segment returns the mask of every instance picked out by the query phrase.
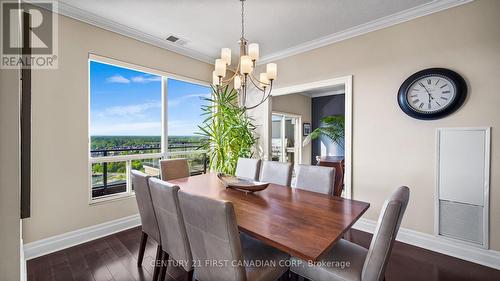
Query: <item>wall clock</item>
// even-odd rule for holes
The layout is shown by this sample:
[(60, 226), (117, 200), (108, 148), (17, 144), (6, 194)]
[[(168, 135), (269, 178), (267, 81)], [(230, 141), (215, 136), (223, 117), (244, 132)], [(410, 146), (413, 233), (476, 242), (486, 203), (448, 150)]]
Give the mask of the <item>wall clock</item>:
[(467, 86), (465, 80), (457, 73), (451, 70), (442, 68), (430, 68), (415, 73), (405, 80), (401, 86), (398, 93), (398, 103), (402, 110), (408, 115), (416, 119), (429, 120), (442, 118), (456, 111), (464, 103), (467, 93)]

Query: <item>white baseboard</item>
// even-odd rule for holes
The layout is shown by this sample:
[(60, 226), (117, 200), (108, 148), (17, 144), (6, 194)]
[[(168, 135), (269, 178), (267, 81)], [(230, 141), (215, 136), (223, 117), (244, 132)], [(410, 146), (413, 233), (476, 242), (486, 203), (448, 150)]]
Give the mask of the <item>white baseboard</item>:
[[(24, 245), (24, 256), (25, 260), (31, 259), (83, 243), (118, 232), (135, 227), (140, 225), (140, 219), (139, 215), (133, 215), (131, 216), (69, 232), (44, 239), (29, 243)], [(404, 228), (400, 228), (397, 238), (398, 241), (454, 257), (483, 265), (500, 270), (500, 251), (482, 249), (432, 235)], [(374, 232), (376, 225), (376, 221), (361, 218), (355, 223), (353, 228), (370, 233)]]
[(29, 243), (24, 245), (24, 256), (26, 260), (32, 259), (44, 255), (67, 248), (106, 236), (141, 225), (139, 214), (130, 216), (88, 227), (65, 233)]
[(20, 281), (26, 281), (27, 279), (27, 274), (26, 261), (23, 248), (23, 241), (24, 240), (20, 239), (20, 277)]
[[(404, 228), (400, 228), (396, 240), (419, 247), (468, 261), (486, 266), (500, 270), (500, 251), (489, 250), (464, 244), (432, 235)], [(376, 221), (361, 218), (354, 224), (353, 228), (373, 234), (376, 227)]]

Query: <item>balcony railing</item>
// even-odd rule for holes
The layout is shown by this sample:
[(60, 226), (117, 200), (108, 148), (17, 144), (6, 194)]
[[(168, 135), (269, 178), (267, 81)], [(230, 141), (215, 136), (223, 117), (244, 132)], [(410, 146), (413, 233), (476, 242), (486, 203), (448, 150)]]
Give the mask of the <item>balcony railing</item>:
[(92, 172), (91, 179), (92, 183), (91, 194), (93, 200), (100, 197), (132, 191), (129, 178), (129, 172), (133, 169), (142, 171), (155, 177), (159, 177), (160, 173), (159, 160), (163, 158), (187, 158), (189, 163), (191, 175), (206, 173), (208, 164), (208, 159), (205, 151), (201, 150), (197, 150), (200, 144), (191, 143), (174, 143), (168, 146), (168, 151), (166, 154), (162, 153), (159, 145), (148, 145), (137, 147), (99, 149), (91, 150), (91, 166)]

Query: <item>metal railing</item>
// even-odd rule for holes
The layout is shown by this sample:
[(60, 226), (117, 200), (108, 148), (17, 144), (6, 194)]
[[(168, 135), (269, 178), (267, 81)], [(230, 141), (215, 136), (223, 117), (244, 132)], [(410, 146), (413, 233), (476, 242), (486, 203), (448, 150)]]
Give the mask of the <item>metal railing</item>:
[[(148, 145), (139, 147), (135, 147), (96, 149), (90, 151), (91, 155), (91, 160), (92, 178), (91, 199), (93, 199), (108, 195), (126, 192), (131, 190), (127, 182), (129, 182), (129, 173), (132, 168), (132, 161), (139, 161), (139, 165), (143, 170), (154, 171), (158, 173), (150, 175), (159, 177), (159, 167), (158, 160), (165, 158), (188, 158), (191, 175), (206, 173), (208, 166), (208, 159), (205, 151), (201, 150), (196, 150), (200, 147), (193, 142), (186, 143), (182, 142), (168, 145), (168, 153), (161, 153), (161, 147), (158, 145)], [(110, 174), (116, 174), (116, 171), (110, 171), (109, 168), (110, 163), (118, 163), (125, 162), (125, 179), (121, 180), (109, 181)], [(102, 172), (94, 173), (94, 165), (99, 163), (102, 167)], [(201, 154), (201, 159), (191, 159), (192, 156)]]

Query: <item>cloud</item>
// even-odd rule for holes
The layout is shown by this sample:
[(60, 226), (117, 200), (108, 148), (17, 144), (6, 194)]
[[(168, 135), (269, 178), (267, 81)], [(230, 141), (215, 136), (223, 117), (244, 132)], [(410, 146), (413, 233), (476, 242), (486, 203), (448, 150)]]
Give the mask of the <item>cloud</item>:
[(198, 127), (198, 125), (200, 125), (199, 121), (194, 119), (192, 120), (174, 120), (170, 119), (168, 122), (168, 133), (169, 135), (178, 136), (186, 136), (193, 135), (194, 132), (198, 132), (200, 131)]
[(96, 113), (100, 117), (119, 116), (122, 117), (136, 117), (134, 118), (142, 117), (144, 112), (150, 109), (157, 108), (161, 108), (161, 102), (147, 102), (147, 103), (131, 105), (119, 106), (115, 106), (109, 107), (100, 112)]
[(122, 76), (117, 74), (107, 78), (106, 81), (109, 83), (117, 83), (126, 84), (130, 83), (130, 80)]
[(180, 105), (182, 102), (188, 99), (195, 98), (208, 98), (212, 95), (209, 93), (205, 93), (203, 94), (192, 94), (184, 95), (175, 99), (169, 99), (168, 102), (168, 106), (171, 107)]
[(100, 124), (91, 127), (91, 135), (141, 135), (145, 136), (152, 135), (161, 135), (162, 127), (161, 122), (138, 122), (136, 123), (116, 123)]
[(160, 76), (150, 75), (142, 75), (140, 76), (135, 76), (131, 78), (131, 81), (135, 83), (146, 83), (158, 81), (161, 81), (161, 77)]

